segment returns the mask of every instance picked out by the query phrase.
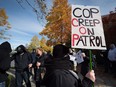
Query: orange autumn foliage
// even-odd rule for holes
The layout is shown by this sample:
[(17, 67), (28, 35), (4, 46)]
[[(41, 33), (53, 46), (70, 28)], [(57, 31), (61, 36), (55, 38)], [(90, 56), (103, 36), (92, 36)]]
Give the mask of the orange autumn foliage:
[(66, 43), (70, 41), (71, 31), (71, 8), (68, 4), (68, 0), (54, 0), (52, 9), (50, 11), (46, 17), (47, 23), (45, 27), (40, 33), (40, 35), (43, 35), (47, 36), (49, 40), (48, 41), (50, 45), (50, 42), (53, 46), (53, 44), (62, 43)]

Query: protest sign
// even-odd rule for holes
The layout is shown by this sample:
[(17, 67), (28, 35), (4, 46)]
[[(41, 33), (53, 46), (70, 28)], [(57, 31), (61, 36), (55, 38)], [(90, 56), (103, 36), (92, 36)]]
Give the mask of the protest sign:
[(76, 57), (75, 60), (78, 64), (82, 63), (84, 61), (81, 50), (79, 50), (74, 56)]
[(72, 31), (71, 38), (71, 42), (72, 48), (77, 48), (92, 49), (97, 49), (106, 50), (106, 46), (104, 34), (103, 27), (102, 23), (101, 18), (99, 7), (95, 6), (88, 6), (76, 5), (72, 5), (72, 10), (71, 15), (72, 13), (71, 24)]

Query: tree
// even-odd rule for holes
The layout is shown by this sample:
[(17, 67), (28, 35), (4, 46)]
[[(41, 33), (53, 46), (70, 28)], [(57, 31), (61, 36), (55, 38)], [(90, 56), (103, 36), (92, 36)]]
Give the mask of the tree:
[(52, 50), (52, 47), (47, 45), (47, 41), (43, 36), (40, 41), (40, 46), (43, 50), (47, 52)]
[(33, 50), (31, 49), (34, 49), (38, 47), (40, 47), (39, 40), (37, 36), (35, 36), (37, 35), (33, 36), (33, 38), (32, 38), (30, 43), (28, 47), (28, 50), (31, 51)]
[(5, 10), (1, 8), (0, 9), (0, 39), (8, 39), (10, 37), (5, 36), (6, 31), (10, 29), (11, 28), (9, 22), (6, 20), (8, 20), (8, 16), (6, 14)]
[(30, 43), (27, 47), (27, 48), (31, 53), (32, 50), (38, 48), (36, 47), (41, 47), (43, 50), (47, 52), (52, 50), (51, 46), (48, 46), (46, 45), (47, 41), (43, 36), (40, 41), (36, 35), (34, 36), (32, 37), (34, 38), (32, 38)]
[(42, 31), (41, 33), (40, 31), (40, 35), (44, 35), (48, 37), (48, 41), (50, 44), (65, 43), (69, 42), (70, 41), (71, 31), (71, 20), (70, 22), (71, 18), (71, 8), (68, 4), (68, 0), (54, 0), (52, 9), (50, 11), (46, 17), (47, 23), (45, 27)]

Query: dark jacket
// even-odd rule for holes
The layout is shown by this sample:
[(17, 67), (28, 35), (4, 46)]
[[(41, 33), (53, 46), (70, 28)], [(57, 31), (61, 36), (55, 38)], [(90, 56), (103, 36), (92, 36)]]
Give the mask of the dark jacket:
[(36, 62), (36, 53), (34, 52), (31, 53), (33, 66), (33, 68)]
[(89, 68), (89, 61), (90, 61), (88, 57), (84, 57), (84, 62), (81, 63), (81, 73), (84, 77), (90, 69)]
[(73, 62), (70, 61), (70, 57), (67, 55), (68, 51), (68, 48), (66, 46), (62, 45), (56, 45), (53, 49), (53, 58), (51, 58), (45, 62), (46, 72), (46, 73), (43, 80), (42, 84), (46, 86), (47, 87), (92, 87), (92, 83), (93, 83), (92, 81), (86, 78), (83, 79), (82, 83), (81, 85), (81, 81), (74, 76), (69, 70), (71, 70), (73, 66)]
[[(21, 45), (17, 47), (16, 52), (17, 50), (17, 53), (13, 55), (12, 59), (14, 59), (15, 63), (15, 67), (16, 71), (23, 71), (28, 69), (28, 64), (32, 63), (32, 57), (30, 53), (26, 51), (24, 46), (22, 45)], [(17, 49), (19, 48), (18, 47), (21, 47), (21, 51)]]
[[(34, 79), (37, 81), (41, 81), (42, 77), (41, 76), (41, 72), (42, 74), (45, 70), (44, 64), (46, 57), (47, 59), (46, 54), (43, 53), (41, 56), (39, 55), (36, 56), (36, 61), (34, 65), (34, 70), (35, 74)], [(41, 64), (39, 67), (39, 69), (36, 65), (37, 62), (40, 62)], [(37, 84), (39, 84), (38, 82)]]
[(73, 65), (73, 63), (67, 58), (62, 59), (64, 58), (60, 59), (62, 60), (58, 59), (51, 59), (51, 61), (49, 60), (50, 61), (46, 63), (45, 61), (46, 71), (46, 73), (43, 80), (42, 84), (46, 86), (47, 87), (92, 87), (93, 82), (87, 78), (84, 78), (82, 82), (81, 83), (80, 79), (77, 79), (68, 71), (72, 69)]
[(47, 57), (47, 56), (44, 52), (41, 56), (37, 55), (36, 58), (36, 62), (40, 62), (41, 63), (40, 67), (44, 67), (44, 63)]
[(9, 54), (11, 51), (11, 45), (7, 42), (5, 42), (1, 44), (0, 47), (0, 82), (2, 82), (6, 80), (7, 79), (7, 75), (6, 72), (10, 67), (11, 59), (10, 58), (10, 54)]

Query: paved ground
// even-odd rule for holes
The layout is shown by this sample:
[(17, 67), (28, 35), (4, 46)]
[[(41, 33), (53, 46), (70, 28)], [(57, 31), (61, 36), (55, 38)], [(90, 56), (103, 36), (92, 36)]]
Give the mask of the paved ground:
[(116, 78), (114, 78), (114, 76), (112, 74), (108, 73), (104, 73), (104, 71), (103, 67), (98, 67), (98, 69), (97, 67), (95, 71), (96, 73), (96, 78), (95, 87), (116, 87)]
[[(114, 78), (111, 74), (107, 73), (104, 73), (103, 71), (103, 67), (97, 67), (95, 71), (96, 75), (96, 79), (95, 86), (93, 87), (116, 87), (116, 78)], [(34, 81), (31, 81), (32, 87), (35, 87), (35, 85)], [(9, 72), (13, 74), (14, 77), (14, 70), (10, 70)]]

